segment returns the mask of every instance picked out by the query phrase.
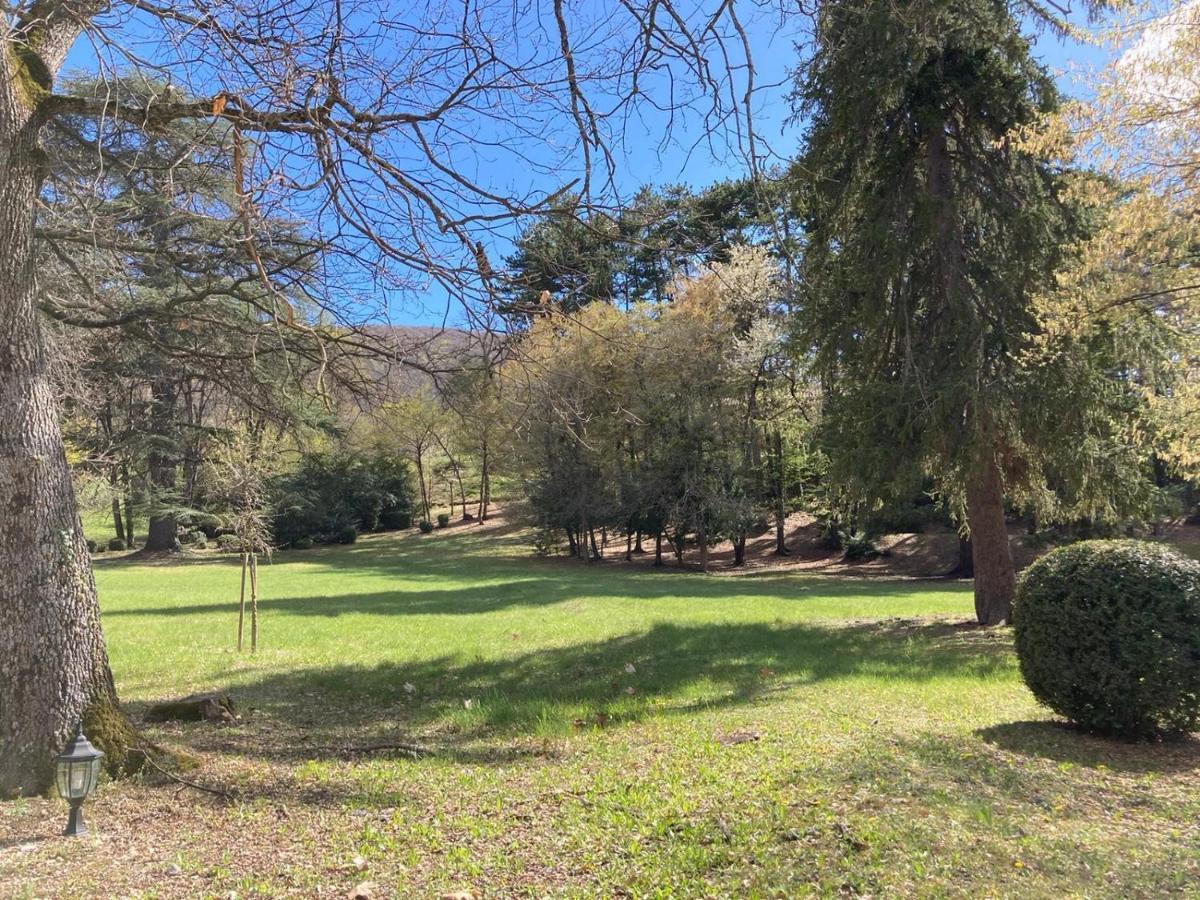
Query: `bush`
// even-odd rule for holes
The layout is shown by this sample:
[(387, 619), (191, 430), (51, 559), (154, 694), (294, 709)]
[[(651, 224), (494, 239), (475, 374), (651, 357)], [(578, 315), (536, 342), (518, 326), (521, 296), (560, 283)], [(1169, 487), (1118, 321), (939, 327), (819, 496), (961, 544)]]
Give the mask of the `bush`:
[(853, 562), (873, 559), (880, 555), (879, 551), (870, 537), (865, 532), (853, 532), (845, 535), (842, 542), (844, 547), (844, 560)]
[(107, 548), (110, 551), (123, 551), (127, 548), (125, 542), (119, 538), (114, 537), (108, 541)]
[(422, 520), (419, 524), (420, 531), (424, 534), (430, 534), (434, 529), (433, 523), (428, 520)]
[(353, 544), (357, 541), (358, 535), (358, 530), (353, 526), (345, 526), (338, 531), (334, 537), (336, 542), (340, 544)]
[(932, 502), (907, 501), (890, 504), (867, 515), (864, 523), (868, 531), (875, 534), (898, 534), (921, 533), (931, 526), (938, 525), (949, 527), (954, 524), (950, 516), (942, 506)]
[(383, 529), (390, 530), (400, 530), (407, 529), (412, 527), (412, 514), (408, 509), (400, 508), (391, 508), (383, 511), (380, 515), (380, 524)]
[(216, 540), (218, 549), (225, 552), (231, 552), (240, 551), (241, 547), (241, 540), (236, 534), (223, 534), (218, 536)]
[(92, 539), (86, 539), (86, 545), (89, 553), (93, 553), (97, 552), (97, 542)]
[(446, 513), (439, 513), (437, 516), (437, 528), (445, 528), (449, 526), (450, 522), (450, 516)]
[(1180, 735), (1194, 729), (1200, 719), (1200, 563), (1185, 559), (1164, 546), (1144, 541), (1086, 541), (1052, 551), (1028, 569), (1019, 585), (1013, 615), (1016, 648), (1023, 677), (1036, 699), (1056, 712), (1097, 733), (1138, 738)]
[(206, 536), (203, 532), (198, 532), (191, 544), (193, 549), (204, 550), (208, 548), (208, 540)]
[(301, 536), (294, 539), (290, 545), (292, 549), (301, 550), (307, 550), (312, 548), (315, 544), (311, 536)]
[(276, 543), (287, 546), (299, 537), (314, 536), (336, 540), (345, 529), (352, 526), (360, 532), (376, 531), (383, 523), (385, 515), (411, 510), (413, 486), (408, 464), (397, 455), (380, 451), (368, 453), (343, 452), (308, 454), (296, 470), (277, 478), (272, 485), (274, 516), (273, 530)]

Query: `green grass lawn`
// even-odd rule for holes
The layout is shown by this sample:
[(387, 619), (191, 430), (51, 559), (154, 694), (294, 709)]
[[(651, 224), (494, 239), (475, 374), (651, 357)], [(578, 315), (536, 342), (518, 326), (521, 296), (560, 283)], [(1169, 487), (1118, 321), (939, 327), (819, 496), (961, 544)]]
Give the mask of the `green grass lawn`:
[[(260, 648), (256, 656), (235, 653), (237, 562), (220, 557), (168, 565), (107, 560), (96, 566), (112, 663), (120, 692), (136, 715), (146, 702), (198, 690), (229, 690), (246, 718), (240, 726), (163, 726), (152, 737), (189, 748), (202, 760), (185, 778), (236, 793), (225, 799), (173, 784), (107, 784), (89, 810), (96, 835), (70, 843), (58, 838), (62, 805), (39, 798), (0, 806), (0, 890), (19, 896), (345, 896), (359, 881), (375, 882), (375, 896), (430, 897), (461, 889), (477, 896), (788, 897), (800, 895), (1137, 896), (1196, 893), (1200, 870), (1200, 749), (1195, 741), (1159, 746), (1115, 744), (1077, 734), (1051, 721), (1020, 684), (1007, 631), (961, 627), (971, 614), (970, 588), (958, 583), (826, 578), (778, 573), (710, 577), (636, 567), (532, 559), (516, 540), (465, 529), (432, 534), (370, 537), (351, 547), (282, 553), (261, 570)], [(398, 742), (429, 748), (426, 756), (363, 749)]]

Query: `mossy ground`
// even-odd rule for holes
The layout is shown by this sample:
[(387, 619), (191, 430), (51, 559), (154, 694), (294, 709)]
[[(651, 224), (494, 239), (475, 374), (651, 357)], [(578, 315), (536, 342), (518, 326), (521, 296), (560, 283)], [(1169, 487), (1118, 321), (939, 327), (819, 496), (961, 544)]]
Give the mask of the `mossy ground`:
[[(39, 897), (345, 897), (357, 882), (372, 881), (378, 897), (435, 897), (448, 890), (471, 890), (476, 896), (787, 897), (808, 895), (1129, 897), (1196, 894), (1200, 876), (1200, 745), (1194, 740), (1161, 745), (1113, 743), (1074, 733), (1037, 706), (1019, 680), (1007, 629), (972, 629), (970, 587), (957, 583), (819, 577), (772, 572), (724, 577), (535, 559), (504, 530), (473, 528), (367, 538), (350, 547), (281, 553), (261, 574), (261, 643), (258, 655), (234, 653), (238, 568), (232, 557), (174, 562), (100, 561), (97, 574), (117, 688), (135, 716), (150, 701), (202, 690), (231, 692), (246, 720), (235, 728), (193, 724), (154, 727), (149, 737), (186, 748), (204, 761), (185, 778), (232, 793), (226, 798), (179, 786), (128, 781), (105, 784), (87, 811), (93, 835), (73, 842), (57, 837), (66, 814), (60, 802), (35, 799), (0, 805), (0, 895)], [(428, 756), (363, 748), (400, 743), (423, 745)]]

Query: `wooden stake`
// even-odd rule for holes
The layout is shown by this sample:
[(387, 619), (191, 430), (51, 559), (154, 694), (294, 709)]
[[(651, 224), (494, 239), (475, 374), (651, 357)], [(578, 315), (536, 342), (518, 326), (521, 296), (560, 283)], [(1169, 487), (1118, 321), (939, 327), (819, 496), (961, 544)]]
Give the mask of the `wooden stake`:
[(257, 555), (251, 552), (250, 559), (251, 606), (251, 652), (256, 653), (257, 644)]
[(247, 554), (243, 551), (241, 555), (242, 570), (241, 577), (241, 587), (237, 636), (237, 647), (239, 653), (243, 648), (243, 628), (245, 608), (246, 581), (247, 571)]

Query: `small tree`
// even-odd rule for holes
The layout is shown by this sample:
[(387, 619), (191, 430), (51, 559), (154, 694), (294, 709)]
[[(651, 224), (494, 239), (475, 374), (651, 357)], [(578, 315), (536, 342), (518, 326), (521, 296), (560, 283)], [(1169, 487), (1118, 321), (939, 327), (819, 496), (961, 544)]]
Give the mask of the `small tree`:
[(210, 486), (214, 501), (225, 510), (223, 518), (236, 537), (241, 560), (241, 582), (237, 636), (238, 652), (243, 650), (247, 578), (250, 586), (251, 631), (250, 636), (251, 653), (256, 652), (258, 628), (257, 603), (257, 560), (262, 554), (269, 558), (272, 553), (268, 487), (274, 468), (274, 456), (263, 444), (261, 436), (238, 430), (229, 441), (219, 444), (209, 464)]

